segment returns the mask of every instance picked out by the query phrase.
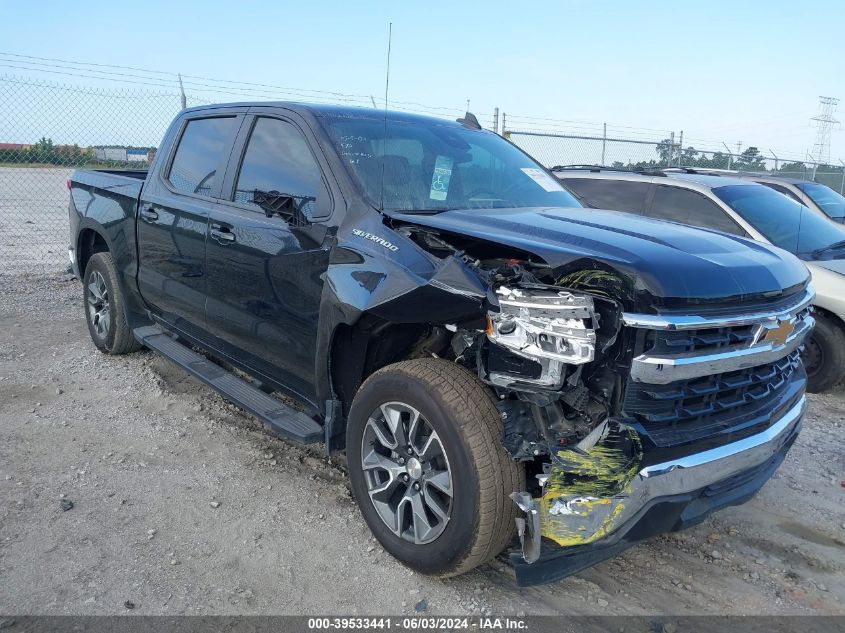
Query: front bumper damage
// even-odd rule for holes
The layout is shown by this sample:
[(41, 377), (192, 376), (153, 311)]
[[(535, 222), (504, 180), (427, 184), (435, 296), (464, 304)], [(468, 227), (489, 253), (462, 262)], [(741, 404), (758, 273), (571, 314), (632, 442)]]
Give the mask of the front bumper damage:
[(528, 493), (515, 493), (512, 497), (525, 515), (516, 520), (523, 551), (510, 554), (519, 585), (543, 584), (562, 578), (615, 555), (639, 541), (657, 534), (686, 528), (699, 522), (710, 512), (745, 501), (756, 493), (778, 467), (797, 436), (806, 407), (804, 396), (786, 411), (764, 431), (716, 448), (643, 467), (636, 447), (626, 443), (637, 441), (635, 433), (627, 433), (624, 426), (611, 424), (603, 440), (583, 452), (561, 451), (545, 476), (542, 497), (533, 499)]

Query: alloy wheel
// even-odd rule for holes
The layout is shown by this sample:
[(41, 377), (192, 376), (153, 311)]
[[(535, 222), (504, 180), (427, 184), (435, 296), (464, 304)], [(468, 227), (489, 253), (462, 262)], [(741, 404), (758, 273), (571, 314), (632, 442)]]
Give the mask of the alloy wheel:
[(396, 535), (415, 544), (425, 544), (436, 540), (444, 531), (451, 515), (453, 496), (452, 477), (447, 456), (441, 440), (436, 432), (417, 409), (401, 402), (387, 402), (372, 412), (366, 423), (362, 439), (361, 461), (370, 500), (385, 525)]
[(111, 323), (110, 314), (110, 304), (108, 290), (104, 277), (100, 272), (95, 270), (89, 278), (89, 282), (87, 288), (87, 293), (88, 313), (90, 322), (98, 336), (103, 339), (108, 335)]

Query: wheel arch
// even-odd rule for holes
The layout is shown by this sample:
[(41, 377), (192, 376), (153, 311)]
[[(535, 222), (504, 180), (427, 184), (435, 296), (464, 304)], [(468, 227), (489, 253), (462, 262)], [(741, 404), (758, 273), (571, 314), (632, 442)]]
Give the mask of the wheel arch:
[(76, 254), (77, 252), (77, 261), (80, 277), (84, 276), (86, 266), (91, 257), (98, 252), (110, 252), (111, 249), (103, 232), (99, 231), (91, 226), (81, 228), (77, 237)]

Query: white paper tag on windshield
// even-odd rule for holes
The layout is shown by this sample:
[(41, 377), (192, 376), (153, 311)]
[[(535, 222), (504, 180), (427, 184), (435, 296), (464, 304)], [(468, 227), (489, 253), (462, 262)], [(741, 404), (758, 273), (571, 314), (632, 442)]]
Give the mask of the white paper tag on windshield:
[(541, 169), (537, 168), (522, 168), (521, 171), (538, 184), (547, 192), (562, 191), (563, 189), (562, 185)]

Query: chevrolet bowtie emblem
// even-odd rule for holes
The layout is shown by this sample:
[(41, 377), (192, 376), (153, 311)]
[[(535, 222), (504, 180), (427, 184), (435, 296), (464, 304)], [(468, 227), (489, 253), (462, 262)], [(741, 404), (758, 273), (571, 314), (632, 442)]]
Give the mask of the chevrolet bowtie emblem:
[(780, 346), (784, 345), (794, 330), (794, 323), (788, 320), (780, 321), (776, 324), (759, 324), (756, 329), (754, 335), (751, 345), (753, 347), (759, 344), (767, 342), (775, 346)]

